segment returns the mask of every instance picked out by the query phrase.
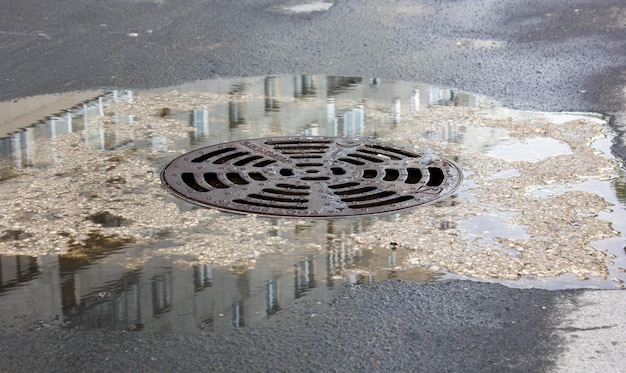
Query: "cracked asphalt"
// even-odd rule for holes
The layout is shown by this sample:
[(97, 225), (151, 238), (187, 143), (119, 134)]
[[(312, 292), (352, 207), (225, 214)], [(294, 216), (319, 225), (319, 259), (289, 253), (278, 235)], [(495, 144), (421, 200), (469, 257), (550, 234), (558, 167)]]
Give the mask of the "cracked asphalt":
[[(618, 133), (613, 152), (625, 159), (626, 99), (626, 5), (623, 0), (432, 0), (418, 1), (338, 0), (325, 10), (290, 13), (289, 6), (308, 4), (310, 9), (324, 4), (316, 1), (114, 0), (45, 1), (39, 0), (5, 0), (0, 13), (0, 101), (39, 94), (102, 88), (156, 88), (207, 78), (302, 73), (374, 77), (438, 84), (489, 96), (512, 108), (551, 111), (594, 111), (610, 116), (612, 126)], [(1, 329), (0, 371), (117, 371), (121, 370), (174, 371), (197, 369), (216, 371), (534, 371), (622, 371), (626, 349), (625, 291), (511, 289), (495, 284), (463, 281), (423, 284), (392, 281), (371, 286), (347, 288), (337, 293), (333, 301), (309, 300), (298, 302), (265, 328), (185, 335), (133, 332), (63, 330), (54, 323)]]

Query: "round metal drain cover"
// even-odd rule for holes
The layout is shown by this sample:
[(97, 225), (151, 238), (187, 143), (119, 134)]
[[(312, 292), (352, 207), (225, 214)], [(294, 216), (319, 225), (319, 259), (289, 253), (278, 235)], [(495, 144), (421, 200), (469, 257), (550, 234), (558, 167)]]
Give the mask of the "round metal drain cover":
[(221, 210), (270, 216), (295, 217), (340, 218), (387, 213), (407, 209), (446, 198), (458, 188), (462, 180), (462, 172), (455, 163), (428, 152), (418, 152), (379, 142), (359, 139), (326, 137), (276, 137), (229, 142), (198, 149), (178, 157), (162, 170), (161, 177), (167, 188), (180, 197), (195, 204)]

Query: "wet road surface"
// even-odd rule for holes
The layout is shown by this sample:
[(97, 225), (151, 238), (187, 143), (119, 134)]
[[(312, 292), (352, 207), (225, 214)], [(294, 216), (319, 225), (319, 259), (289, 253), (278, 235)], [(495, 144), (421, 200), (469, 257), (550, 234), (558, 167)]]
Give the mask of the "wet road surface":
[[(249, 76), (298, 72), (372, 76), (439, 84), (484, 94), (515, 108), (555, 111), (594, 111), (612, 115), (617, 131), (624, 123), (626, 8), (621, 0), (593, 1), (453, 1), (398, 2), (342, 1), (327, 9), (309, 13), (290, 12), (278, 1), (190, 1), (183, 3), (165, 1), (113, 0), (76, 2), (22, 1), (4, 5), (0, 17), (0, 99), (7, 100), (30, 95), (82, 89), (159, 87), (218, 76)], [(423, 285), (389, 281), (372, 287), (358, 287), (339, 292), (336, 299), (306, 300), (285, 311), (288, 317), (266, 329), (178, 335), (174, 334), (65, 331), (49, 320), (40, 324), (34, 319), (26, 328), (3, 328), (2, 340), (0, 369), (12, 371), (52, 368), (56, 370), (115, 370), (133, 368), (162, 371), (213, 366), (215, 370), (306, 371), (329, 370), (520, 371), (586, 370), (619, 371), (626, 346), (623, 315), (616, 313), (624, 299), (624, 291), (553, 291), (508, 289), (498, 285), (469, 282)], [(618, 140), (617, 154), (625, 154)]]

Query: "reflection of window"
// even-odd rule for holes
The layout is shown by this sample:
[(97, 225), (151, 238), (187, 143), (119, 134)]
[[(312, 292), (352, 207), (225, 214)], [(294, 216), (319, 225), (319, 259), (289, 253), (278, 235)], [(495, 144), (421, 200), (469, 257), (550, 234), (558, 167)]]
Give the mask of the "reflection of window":
[(167, 137), (155, 135), (151, 137), (151, 142), (152, 150), (156, 152), (165, 152), (167, 151), (168, 141)]
[(265, 105), (265, 112), (272, 111), (278, 111), (280, 107), (278, 99), (277, 78), (275, 77), (266, 77), (264, 81)]
[[(6, 288), (14, 286), (21, 282), (25, 282), (35, 278), (39, 275), (39, 268), (36, 257), (19, 255), (17, 256), (8, 256), (0, 255), (0, 293)], [(9, 231), (5, 235), (5, 236), (18, 237), (25, 234), (22, 231)]]
[(311, 289), (316, 287), (314, 268), (314, 263), (313, 259), (309, 259), (300, 262), (295, 265), (295, 297), (298, 298), (302, 296)]
[(209, 265), (203, 264), (193, 265), (194, 275), (194, 288), (196, 292), (203, 290), (203, 289), (212, 285), (212, 269)]
[(266, 311), (268, 316), (272, 315), (280, 310), (278, 290), (278, 285), (277, 280), (273, 279), (274, 280), (269, 280), (266, 288), (267, 292), (266, 299), (267, 297), (267, 307)]
[(458, 129), (456, 125), (452, 124), (453, 125), (447, 125), (443, 126), (436, 130), (427, 131), (425, 137), (430, 140), (439, 141), (443, 141), (454, 142), (458, 141)]
[(241, 301), (234, 304), (233, 305), (233, 309), (232, 322), (235, 327), (241, 327), (245, 326), (245, 322), (244, 303), (245, 302)]
[(339, 133), (345, 136), (357, 136), (363, 134), (364, 124), (364, 110), (361, 108), (357, 108), (348, 110), (341, 116), (338, 124), (339, 128)]
[(231, 128), (237, 127), (239, 125), (245, 123), (245, 107), (243, 102), (239, 101), (230, 101), (229, 104), (229, 123)]
[(92, 328), (103, 327), (115, 327), (123, 329), (130, 327), (134, 329), (141, 329), (142, 325), (140, 321), (139, 304), (139, 293), (137, 283), (129, 286), (122, 291), (114, 293), (102, 292), (95, 296), (97, 301), (90, 305), (87, 305), (85, 310), (81, 313), (80, 318), (84, 325)]
[(63, 301), (63, 314), (68, 325), (80, 325), (90, 328), (109, 327), (107, 328), (138, 330), (142, 329), (140, 306), (140, 287), (139, 283), (140, 271), (133, 271), (124, 274), (119, 279), (109, 283), (104, 287), (84, 296), (80, 296), (80, 287), (73, 274), (62, 282), (61, 294)]
[(190, 115), (190, 125), (195, 128), (194, 137), (196, 139), (205, 138), (209, 136), (209, 114), (208, 110), (203, 109), (201, 110), (193, 110)]
[(155, 316), (169, 311), (172, 306), (171, 283), (171, 273), (167, 273), (161, 275), (155, 276), (152, 280), (152, 291), (153, 309), (153, 313)]
[(229, 124), (231, 128), (234, 128), (241, 124), (245, 124), (245, 103), (241, 97), (237, 97), (245, 93), (245, 87), (242, 83), (237, 85), (234, 85), (229, 93), (229, 95), (233, 96), (229, 103)]
[(420, 93), (419, 89), (414, 89), (413, 92), (410, 97), (410, 101), (411, 111), (415, 112), (419, 112), (421, 103), (420, 100)]
[(294, 97), (297, 98), (315, 97), (316, 93), (316, 90), (314, 76), (310, 75), (303, 75), (297, 76), (297, 74), (294, 78)]

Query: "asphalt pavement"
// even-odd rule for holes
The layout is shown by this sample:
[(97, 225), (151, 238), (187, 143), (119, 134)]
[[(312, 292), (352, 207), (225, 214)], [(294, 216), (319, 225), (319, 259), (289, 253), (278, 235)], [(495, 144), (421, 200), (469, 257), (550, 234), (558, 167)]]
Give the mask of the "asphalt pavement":
[[(512, 108), (551, 111), (591, 111), (609, 115), (618, 134), (614, 152), (625, 159), (624, 132), (626, 125), (626, 3), (622, 0), (460, 0), (392, 1), (362, 0), (312, 1), (92, 0), (71, 1), (13, 0), (0, 4), (0, 101), (33, 95), (104, 88), (156, 88), (207, 78), (302, 73), (373, 77), (431, 83), (489, 96)], [(423, 285), (394, 281), (375, 285), (346, 288), (331, 303), (309, 300), (295, 304), (284, 317), (262, 329), (188, 335), (64, 330), (52, 323), (36, 324), (26, 329), (1, 329), (0, 371), (112, 371), (125, 370), (168, 371), (197, 369), (219, 371), (585, 371), (622, 372), (626, 353), (626, 291), (510, 289), (497, 284), (463, 281)]]

